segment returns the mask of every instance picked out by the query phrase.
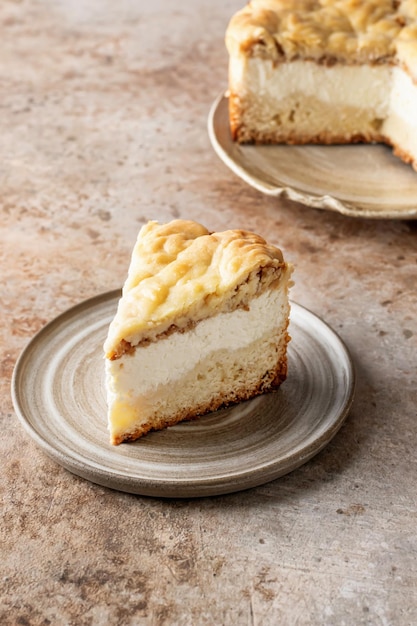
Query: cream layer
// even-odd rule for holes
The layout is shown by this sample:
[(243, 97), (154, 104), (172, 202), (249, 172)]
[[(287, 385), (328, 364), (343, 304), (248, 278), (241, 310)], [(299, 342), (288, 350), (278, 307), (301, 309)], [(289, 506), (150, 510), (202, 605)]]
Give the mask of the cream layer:
[(316, 98), (326, 104), (373, 109), (378, 117), (386, 117), (389, 107), (389, 94), (392, 81), (392, 65), (343, 65), (327, 66), (310, 61), (302, 60), (276, 64), (270, 61), (255, 57), (248, 58), (243, 56), (230, 58), (230, 77), (235, 91), (240, 94), (256, 95), (260, 101), (276, 102), (277, 107), (282, 102), (298, 93), (301, 98)]
[(384, 123), (382, 131), (384, 135), (404, 152), (410, 155), (413, 159), (415, 169), (417, 169), (417, 85), (406, 72), (404, 72), (401, 68), (393, 68), (391, 86), (389, 96), (389, 113)]

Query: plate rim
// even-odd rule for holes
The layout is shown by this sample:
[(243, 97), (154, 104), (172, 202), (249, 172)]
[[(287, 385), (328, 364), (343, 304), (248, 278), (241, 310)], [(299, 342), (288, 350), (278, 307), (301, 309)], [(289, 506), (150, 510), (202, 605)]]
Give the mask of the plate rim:
[(217, 136), (215, 126), (215, 118), (220, 108), (228, 99), (227, 91), (222, 91), (215, 99), (210, 106), (207, 123), (208, 134), (212, 146), (216, 154), (227, 166), (233, 172), (247, 184), (268, 196), (287, 199), (316, 209), (333, 211), (348, 216), (369, 219), (381, 219), (412, 220), (417, 218), (417, 201), (415, 206), (398, 210), (377, 209), (378, 204), (345, 201), (335, 195), (301, 191), (293, 186), (272, 184), (255, 176), (250, 175), (243, 166), (237, 163), (224, 149)]
[(70, 450), (66, 452), (54, 446), (43, 433), (38, 431), (25, 414), (18, 392), (18, 384), (25, 362), (41, 337), (59, 327), (62, 323), (88, 308), (95, 307), (114, 301), (116, 307), (122, 289), (114, 289), (83, 300), (70, 307), (45, 324), (26, 344), (16, 360), (11, 379), (11, 395), (16, 416), (26, 432), (46, 455), (72, 473), (99, 485), (124, 492), (140, 495), (167, 498), (193, 498), (229, 494), (259, 486), (293, 471), (315, 456), (331, 441), (343, 424), (350, 410), (354, 396), (356, 384), (356, 377), (354, 363), (345, 343), (336, 331), (320, 317), (304, 306), (290, 300), (292, 310), (302, 311), (304, 315), (311, 316), (320, 323), (337, 343), (343, 354), (348, 372), (345, 402), (336, 417), (317, 439), (312, 439), (302, 446), (301, 451), (293, 451), (276, 461), (271, 459), (260, 467), (250, 468), (233, 473), (229, 471), (224, 477), (212, 476), (199, 478), (197, 490), (194, 483), (182, 478), (152, 479), (130, 475), (122, 475), (103, 465), (93, 467), (86, 457), (80, 459)]

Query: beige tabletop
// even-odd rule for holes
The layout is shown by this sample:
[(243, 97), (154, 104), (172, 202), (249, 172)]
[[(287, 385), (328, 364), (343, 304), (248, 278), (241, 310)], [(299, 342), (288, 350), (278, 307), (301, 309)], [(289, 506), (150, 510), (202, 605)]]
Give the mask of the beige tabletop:
[[(237, 0), (188, 2), (111, 0), (3, 0), (0, 5), (0, 192), (1, 326), (0, 333), (2, 494), (0, 624), (27, 625), (151, 624), (156, 625), (415, 625), (417, 621), (417, 462), (417, 221), (360, 219), (263, 195), (234, 174), (215, 154), (206, 131), (211, 102), (226, 88), (227, 66), (224, 33), (229, 17), (243, 4)], [(342, 428), (321, 453), (288, 475), (250, 490), (211, 498), (171, 500), (131, 495), (101, 487), (67, 471), (38, 448), (17, 419), (9, 392), (16, 358), (38, 330), (75, 303), (121, 286), (138, 229), (148, 219), (166, 221), (176, 217), (196, 219), (212, 230), (240, 227), (256, 231), (280, 246), (296, 268), (292, 299), (322, 317), (344, 340), (356, 365), (357, 385), (353, 406)]]

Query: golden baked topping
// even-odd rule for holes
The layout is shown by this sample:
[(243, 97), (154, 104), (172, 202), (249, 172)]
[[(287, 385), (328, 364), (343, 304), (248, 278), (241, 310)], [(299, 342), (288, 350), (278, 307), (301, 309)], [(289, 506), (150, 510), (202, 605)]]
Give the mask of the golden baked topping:
[(238, 55), (269, 57), (274, 61), (295, 59), (300, 57), (328, 61), (347, 61), (352, 63), (394, 61), (402, 62), (415, 76), (417, 71), (414, 67), (417, 51), (417, 0), (253, 0), (232, 18), (226, 34), (226, 42), (230, 55)]
[[(283, 272), (291, 272), (290, 268), (284, 261), (280, 250), (266, 243), (261, 236), (241, 230), (232, 230), (212, 234), (203, 226), (192, 221), (177, 220), (161, 225), (154, 221), (148, 222), (140, 231), (132, 255), (131, 263), (116, 316), (112, 322), (104, 348), (108, 358), (116, 358), (144, 340), (151, 339), (169, 330), (174, 324), (176, 328), (186, 327), (192, 316), (193, 322), (203, 319), (216, 311), (227, 310), (244, 304), (248, 297), (255, 295), (280, 277)], [(236, 287), (244, 285), (237, 294)]]

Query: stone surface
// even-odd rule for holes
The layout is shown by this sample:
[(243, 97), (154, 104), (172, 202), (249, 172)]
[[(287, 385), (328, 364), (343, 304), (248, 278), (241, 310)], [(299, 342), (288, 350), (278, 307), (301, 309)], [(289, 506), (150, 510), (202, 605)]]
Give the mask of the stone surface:
[[(242, 3), (235, 0), (185, 3), (96, 0), (3, 0), (0, 6), (2, 41), (0, 48), (0, 216), (1, 312), (0, 345), (1, 492), (2, 498), (0, 624), (114, 624), (405, 625), (417, 624), (416, 464), (417, 278), (417, 222), (370, 221), (348, 218), (261, 195), (234, 176), (213, 153), (206, 131), (208, 108), (226, 84), (227, 59), (222, 36), (229, 18)], [(358, 377), (356, 399), (344, 427), (322, 453), (289, 476), (244, 493), (191, 501), (168, 501), (138, 497), (107, 490), (78, 478), (48, 459), (25, 434), (14, 413), (9, 390), (13, 367), (19, 352), (42, 325), (78, 301), (121, 285), (138, 228), (147, 219), (167, 220), (178, 216), (199, 220), (212, 229), (243, 227), (257, 231), (280, 245), (296, 267), (292, 298), (324, 318), (343, 337), (354, 359)]]

